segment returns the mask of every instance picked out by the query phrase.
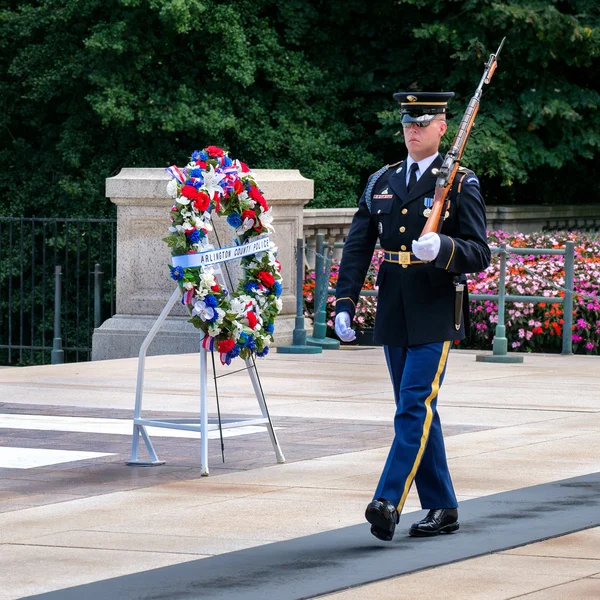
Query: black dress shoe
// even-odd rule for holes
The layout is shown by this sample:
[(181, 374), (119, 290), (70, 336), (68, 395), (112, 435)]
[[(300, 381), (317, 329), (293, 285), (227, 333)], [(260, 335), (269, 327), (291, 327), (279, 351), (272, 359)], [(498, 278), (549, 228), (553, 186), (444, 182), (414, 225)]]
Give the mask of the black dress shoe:
[(396, 525), (399, 521), (399, 515), (394, 505), (383, 498), (371, 501), (367, 507), (365, 514), (366, 519), (371, 525), (371, 533), (376, 537), (384, 541), (391, 541), (394, 534)]
[(424, 519), (412, 525), (409, 530), (409, 536), (420, 537), (434, 536), (442, 533), (451, 533), (459, 529), (458, 514), (457, 509), (431, 509)]

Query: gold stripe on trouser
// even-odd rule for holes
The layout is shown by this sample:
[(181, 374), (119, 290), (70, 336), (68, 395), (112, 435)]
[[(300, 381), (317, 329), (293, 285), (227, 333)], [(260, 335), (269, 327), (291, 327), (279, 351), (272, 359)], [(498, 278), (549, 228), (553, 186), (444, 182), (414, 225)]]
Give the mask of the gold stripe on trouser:
[(404, 490), (397, 509), (400, 514), (404, 504), (420, 463), (426, 446), (433, 417), (433, 413), (431, 407), (431, 403), (438, 393), (440, 385), (440, 378), (445, 366), (451, 341), (445, 341), (443, 348), (442, 353), (434, 379), (431, 387), (431, 391), (425, 401), (426, 414), (419, 449), (412, 468), (405, 482)]

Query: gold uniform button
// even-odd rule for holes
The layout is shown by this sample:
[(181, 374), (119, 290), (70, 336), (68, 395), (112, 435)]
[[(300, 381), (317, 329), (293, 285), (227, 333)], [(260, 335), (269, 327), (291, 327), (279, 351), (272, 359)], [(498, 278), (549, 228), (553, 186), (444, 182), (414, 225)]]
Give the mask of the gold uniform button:
[(408, 248), (404, 245), (402, 245), (401, 248), (402, 251), (406, 251), (407, 249)]
[(406, 229), (403, 225), (402, 227), (400, 227), (399, 231), (401, 232), (399, 233), (403, 233), (407, 230)]
[(403, 264), (402, 267), (406, 269), (407, 267), (408, 269), (408, 265), (407, 264)]
[(402, 214), (407, 214), (408, 210), (408, 209), (405, 208), (401, 210)]

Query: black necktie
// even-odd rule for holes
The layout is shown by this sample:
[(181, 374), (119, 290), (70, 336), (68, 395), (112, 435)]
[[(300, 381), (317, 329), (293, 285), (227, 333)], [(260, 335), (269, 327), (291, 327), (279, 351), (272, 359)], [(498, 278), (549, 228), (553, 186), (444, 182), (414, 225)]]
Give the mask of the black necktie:
[(417, 162), (413, 162), (410, 168), (409, 180), (407, 186), (407, 191), (410, 192), (411, 190), (417, 182), (417, 177), (416, 173), (419, 167), (418, 163)]

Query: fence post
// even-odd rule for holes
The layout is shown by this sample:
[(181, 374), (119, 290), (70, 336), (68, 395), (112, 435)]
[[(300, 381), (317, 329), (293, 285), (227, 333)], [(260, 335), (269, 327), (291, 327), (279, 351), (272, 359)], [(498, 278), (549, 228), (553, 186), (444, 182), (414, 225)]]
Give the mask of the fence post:
[[(326, 311), (329, 286), (329, 278), (333, 253), (333, 240), (331, 244), (324, 244), (324, 234), (317, 233), (315, 264), (315, 290), (313, 335), (308, 337), (306, 343), (309, 345), (316, 345), (326, 349), (339, 349), (340, 345), (339, 341), (335, 339), (326, 337), (327, 325), (326, 326), (327, 315)], [(328, 254), (326, 259), (324, 254), (326, 246)]]
[(293, 331), (293, 341), (291, 346), (277, 346), (277, 353), (317, 354), (322, 352), (321, 346), (310, 346), (306, 344), (306, 331), (304, 327), (303, 294), (304, 264), (304, 240), (298, 237), (296, 249), (296, 310), (295, 327)]
[(64, 352), (62, 347), (61, 328), (61, 300), (62, 278), (62, 266), (55, 266), (55, 291), (54, 314), (54, 331), (53, 348), (51, 352), (51, 364), (60, 364), (64, 363)]
[(505, 322), (506, 268), (507, 260), (506, 243), (500, 244), (500, 272), (498, 288), (498, 320), (493, 341), (493, 351), (492, 355), (476, 355), (476, 361), (483, 362), (510, 363), (523, 363), (523, 356), (521, 356), (507, 353), (507, 343)]
[(572, 355), (572, 334), (573, 312), (574, 271), (574, 242), (568, 240), (565, 245), (565, 272), (564, 285), (565, 291), (563, 301), (563, 308), (562, 355)]
[(98, 328), (102, 325), (101, 314), (101, 277), (103, 273), (100, 270), (100, 263), (95, 263), (93, 274), (94, 276), (94, 327)]

